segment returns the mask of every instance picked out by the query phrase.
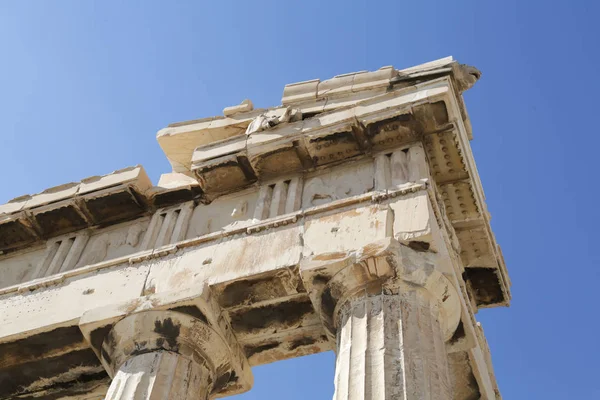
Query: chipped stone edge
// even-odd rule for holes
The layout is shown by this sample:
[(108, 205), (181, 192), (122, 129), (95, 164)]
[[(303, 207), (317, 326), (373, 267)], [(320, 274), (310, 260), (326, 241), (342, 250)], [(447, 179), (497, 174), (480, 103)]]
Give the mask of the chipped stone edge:
[(40, 288), (44, 288), (60, 284), (69, 278), (109, 268), (117, 265), (126, 264), (133, 265), (149, 260), (163, 257), (175, 253), (180, 249), (186, 248), (217, 240), (238, 234), (250, 234), (294, 223), (305, 217), (324, 213), (339, 208), (362, 203), (378, 203), (386, 199), (420, 191), (427, 190), (428, 185), (424, 183), (418, 183), (407, 187), (376, 192), (371, 192), (338, 200), (321, 205), (308, 208), (292, 213), (275, 217), (250, 226), (242, 226), (214, 232), (195, 238), (185, 240), (150, 250), (141, 251), (134, 254), (113, 259), (75, 269), (56, 275), (27, 282), (23, 284), (15, 285), (0, 289), (0, 296), (12, 293), (27, 293)]

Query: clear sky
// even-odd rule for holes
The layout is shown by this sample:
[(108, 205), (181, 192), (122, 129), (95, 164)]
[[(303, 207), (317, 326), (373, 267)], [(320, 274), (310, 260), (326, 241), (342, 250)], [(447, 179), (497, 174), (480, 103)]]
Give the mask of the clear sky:
[[(402, 68), (450, 55), (483, 71), (482, 79), (464, 95), (474, 130), (473, 149), (486, 194), (496, 238), (502, 247), (512, 281), (513, 302), (510, 308), (483, 310), (476, 316), (485, 327), (500, 388), (505, 399), (599, 399), (599, 291), (598, 212), (599, 82), (599, 6), (593, 1), (379, 1), (280, 1), (266, 2), (232, 1), (193, 2), (177, 1), (0, 1), (0, 201), (135, 164), (143, 164), (154, 182), (170, 168), (155, 140), (155, 132), (172, 122), (222, 114), (222, 109), (249, 97), (258, 108), (279, 104), (284, 84), (391, 65)], [(255, 368), (255, 389), (238, 399), (329, 399), (333, 391), (334, 356), (330, 353)]]

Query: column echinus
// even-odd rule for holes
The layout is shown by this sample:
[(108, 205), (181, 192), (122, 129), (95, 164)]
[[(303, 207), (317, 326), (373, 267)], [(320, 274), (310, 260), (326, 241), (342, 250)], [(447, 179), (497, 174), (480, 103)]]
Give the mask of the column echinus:
[(230, 326), (219, 310), (218, 305), (207, 285), (181, 291), (150, 294), (142, 300), (112, 305), (87, 312), (80, 321), (80, 328), (90, 342), (97, 343), (100, 360), (106, 370), (113, 378), (106, 395), (105, 400), (141, 400), (145, 399), (160, 400), (174, 399), (187, 400), (205, 400), (225, 387), (233, 379), (240, 379), (251, 386), (252, 378), (246, 358), (233, 336)]
[(331, 262), (309, 261), (304, 264), (302, 271), (305, 280), (312, 283), (311, 294), (317, 304), (328, 333), (336, 342), (335, 400), (358, 399), (453, 399), (452, 395), (445, 344), (456, 328), (460, 314), (457, 294), (450, 282), (435, 268), (436, 258), (392, 241), (373, 245), (373, 254), (365, 254)]
[(250, 390), (253, 382), (251, 367), (325, 351), (336, 351), (334, 400), (501, 400), (487, 343), (475, 315), (479, 309), (509, 305), (510, 285), (502, 254), (490, 227), (490, 217), (469, 142), (473, 137), (462, 93), (479, 79), (479, 71), (448, 58), (401, 70), (392, 67), (285, 85), (281, 106), (257, 110), (249, 100), (223, 110), (223, 115), (171, 124), (158, 132), (157, 139), (172, 167), (154, 186), (140, 165), (20, 197), (0, 206), (0, 398), (53, 398), (127, 400), (205, 399), (230, 396)]

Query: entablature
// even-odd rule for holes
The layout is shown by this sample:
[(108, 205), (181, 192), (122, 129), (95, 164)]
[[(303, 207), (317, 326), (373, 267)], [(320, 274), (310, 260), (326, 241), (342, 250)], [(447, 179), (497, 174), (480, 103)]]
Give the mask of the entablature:
[[(188, 220), (187, 232), (196, 235), (190, 228), (210, 215), (192, 217), (194, 210), (203, 210), (211, 205), (185, 203), (159, 210), (151, 217), (143, 237), (131, 235), (131, 226), (122, 228), (131, 244), (139, 242), (138, 252), (49, 276), (4, 289), (0, 293), (2, 324), (0, 328), (0, 346), (10, 359), (5, 371), (19, 383), (29, 378), (20, 374), (20, 359), (13, 357), (18, 342), (22, 349), (59, 331), (69, 331), (87, 311), (113, 304), (123, 316), (143, 306), (155, 307), (154, 294), (176, 293), (199, 284), (208, 284), (251, 365), (333, 349), (299, 272), (300, 260), (349, 260), (369, 257), (382, 243), (398, 241), (416, 251), (429, 251), (446, 261), (438, 265), (440, 272), (449, 277), (465, 300), (469, 297), (457, 280), (460, 275), (460, 263), (448, 255), (439, 218), (435, 211), (435, 194), (426, 175), (420, 175), (425, 153), (420, 145), (416, 144), (390, 158), (397, 161), (408, 155), (405, 167), (392, 170), (385, 163), (363, 162), (360, 167), (342, 166), (308, 177), (302, 193), (294, 190), (291, 181), (283, 191), (285, 181), (261, 186), (253, 207), (247, 203), (246, 214), (254, 216), (245, 223), (230, 224), (220, 229), (184, 240), (178, 233), (187, 229), (181, 224)], [(88, 357), (100, 348), (84, 347), (76, 334), (73, 343), (62, 343), (60, 348), (50, 348), (39, 358), (56, 357), (57, 364), (69, 369), (79, 362), (82, 379), (101, 368)], [(448, 344), (448, 352), (478, 352), (481, 346), (474, 329), (473, 311), (467, 302), (452, 306), (460, 321)], [(337, 178), (347, 183), (337, 187), (343, 189), (337, 193), (327, 182)], [(59, 306), (77, 296), (80, 301), (67, 307)], [(489, 378), (483, 369), (477, 379), (483, 382)], [(294, 211), (286, 212), (287, 204), (293, 204)], [(89, 330), (88, 339), (93, 342), (93, 330)], [(285, 191), (295, 201), (287, 202)], [(31, 387), (42, 383), (28, 380)], [(24, 300), (23, 307), (12, 307)], [(359, 178), (371, 176), (371, 182)], [(229, 389), (236, 390), (233, 380)]]

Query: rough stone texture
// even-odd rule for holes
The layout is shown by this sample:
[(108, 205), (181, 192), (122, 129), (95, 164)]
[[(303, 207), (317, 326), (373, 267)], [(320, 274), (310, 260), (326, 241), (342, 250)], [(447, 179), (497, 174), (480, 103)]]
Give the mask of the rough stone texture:
[(236, 106), (226, 107), (223, 111), (224, 116), (228, 117), (239, 113), (251, 111), (253, 110), (253, 104), (250, 100), (246, 99), (242, 101), (242, 103)]
[(137, 355), (128, 360), (121, 366), (116, 374), (106, 395), (107, 400), (194, 400), (206, 400), (211, 390), (213, 378), (207, 368), (174, 353), (161, 351)]
[(447, 358), (436, 306), (424, 291), (414, 289), (396, 294), (378, 294), (366, 296), (350, 301), (339, 310), (338, 323), (337, 351), (334, 399), (389, 399), (400, 400), (417, 399), (440, 400), (452, 398), (448, 375)]
[[(112, 304), (86, 312), (79, 321), (79, 327), (110, 376), (115, 376), (129, 360), (135, 359), (139, 354), (150, 353), (171, 352), (183, 357), (202, 367), (202, 379), (208, 382), (206, 389), (221, 395), (228, 395), (248, 390), (252, 384), (250, 369), (242, 350), (210, 289), (205, 285), (180, 290), (149, 294), (134, 300), (121, 303)], [(193, 365), (191, 370), (198, 370)]]
[[(114, 377), (108, 398), (174, 397), (186, 388), (200, 396), (219, 397), (247, 391), (252, 385), (250, 366), (337, 349), (336, 398), (500, 399), (485, 335), (474, 317), (479, 308), (506, 305), (510, 302), (509, 281), (502, 254), (489, 225), (490, 218), (469, 143), (473, 136), (461, 94), (479, 78), (479, 71), (448, 58), (402, 70), (391, 67), (287, 85), (279, 108), (253, 110), (250, 102), (224, 109), (224, 116), (172, 124), (158, 133), (158, 141), (174, 168), (153, 187), (140, 166), (52, 188), (33, 196), (22, 196), (0, 207), (0, 398), (102, 399)], [(199, 379), (197, 388), (182, 370)]]
[(0, 254), (14, 251), (29, 246), (33, 246), (48, 238), (94, 226), (112, 224), (137, 217), (144, 213), (147, 207), (144, 195), (152, 185), (141, 165), (117, 171), (105, 176), (87, 178), (78, 183), (73, 183), (48, 189), (40, 194), (20, 197), (0, 207)]

